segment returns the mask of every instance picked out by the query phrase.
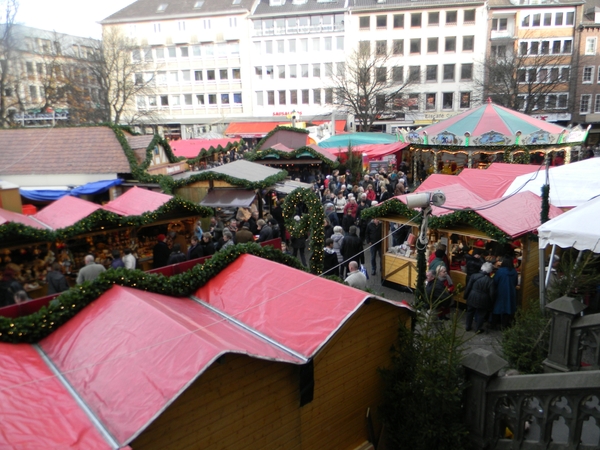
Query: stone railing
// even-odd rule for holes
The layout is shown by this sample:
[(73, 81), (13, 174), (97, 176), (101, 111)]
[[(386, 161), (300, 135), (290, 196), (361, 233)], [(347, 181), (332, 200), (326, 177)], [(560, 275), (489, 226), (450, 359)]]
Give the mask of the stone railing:
[(552, 317), (548, 357), (544, 362), (546, 374), (530, 375), (498, 376), (499, 372), (507, 365), (506, 361), (489, 351), (478, 349), (466, 356), (463, 362), (469, 383), (466, 395), (466, 420), (475, 449), (532, 449), (600, 449), (600, 341), (600, 314), (580, 316), (586, 305), (570, 297), (562, 297), (546, 306), (552, 313)]

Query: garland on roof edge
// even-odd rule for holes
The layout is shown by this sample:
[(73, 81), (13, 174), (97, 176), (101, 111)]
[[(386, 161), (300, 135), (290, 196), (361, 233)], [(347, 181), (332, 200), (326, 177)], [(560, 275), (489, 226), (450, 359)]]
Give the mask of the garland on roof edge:
[[(317, 196), (309, 189), (298, 188), (285, 197), (282, 209), (286, 229), (293, 238), (307, 238), (310, 234), (310, 241), (308, 250), (312, 252), (310, 259), (310, 267), (311, 273), (319, 275), (323, 272), (324, 229), (323, 225), (325, 217), (323, 207)], [(300, 221), (293, 220), (296, 213), (296, 206), (303, 203), (308, 209), (308, 213), (301, 216)]]
[(139, 270), (117, 269), (110, 269), (104, 272), (93, 282), (85, 282), (62, 293), (47, 306), (32, 314), (17, 318), (0, 317), (0, 341), (14, 343), (35, 343), (47, 336), (77, 314), (80, 311), (114, 285), (125, 286), (164, 295), (181, 297), (190, 295), (219, 273), (242, 254), (250, 254), (305, 271), (297, 259), (270, 246), (264, 247), (254, 243), (231, 246), (219, 251), (203, 264), (199, 264), (184, 273), (168, 277), (161, 275), (145, 273)]
[(263, 138), (259, 141), (255, 147), (255, 148), (260, 149), (268, 139), (280, 130), (289, 131), (305, 134), (309, 134), (309, 130), (288, 126), (284, 126), (278, 125), (272, 130)]
[[(295, 158), (304, 153), (310, 153), (315, 158), (320, 160), (327, 165), (333, 168), (338, 166), (340, 162), (330, 160), (323, 155), (312, 148), (307, 146), (304, 146), (290, 152), (286, 152), (270, 148), (253, 152), (249, 152), (244, 155), (244, 158), (250, 161), (263, 160), (268, 156), (272, 155), (276, 155), (280, 158), (286, 159)], [(272, 162), (276, 164), (276, 161)]]
[(238, 149), (243, 143), (242, 138), (240, 141), (232, 142), (227, 143), (225, 147), (218, 145), (215, 147), (211, 146), (207, 149), (201, 149), (196, 157), (187, 159), (188, 164), (192, 165), (197, 163), (203, 159), (215, 155), (213, 154), (229, 153), (232, 148)]

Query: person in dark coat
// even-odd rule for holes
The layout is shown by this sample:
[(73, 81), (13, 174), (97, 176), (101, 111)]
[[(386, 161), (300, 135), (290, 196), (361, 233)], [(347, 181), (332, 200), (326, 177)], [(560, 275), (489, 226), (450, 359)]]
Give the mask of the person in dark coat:
[(512, 259), (508, 257), (504, 257), (502, 261), (501, 266), (497, 271), (493, 279), (496, 289), (496, 298), (493, 310), (493, 317), (492, 324), (497, 325), (500, 321), (501, 329), (510, 326), (513, 317), (516, 311), (516, 287), (518, 283), (518, 274), (513, 265)]
[(263, 219), (259, 219), (257, 222), (257, 230), (259, 231), (259, 235), (258, 242), (264, 242), (273, 239), (273, 234), (272, 229)]
[(361, 240), (357, 235), (357, 227), (353, 225), (349, 228), (349, 232), (342, 241), (341, 248), (342, 257), (346, 267), (349, 261), (356, 261), (360, 268), (360, 264), (364, 263), (364, 259), (363, 246)]
[(359, 231), (361, 240), (364, 244), (366, 241), (366, 229), (368, 224), (368, 220), (362, 217), (363, 211), (369, 208), (370, 204), (367, 200), (366, 195), (367, 194), (361, 193), (358, 205), (357, 217), (359, 220)]
[(216, 248), (213, 242), (212, 235), (210, 232), (205, 232), (200, 243), (200, 244), (202, 248), (202, 252), (203, 256), (209, 256), (214, 254), (216, 250)]
[(467, 302), (467, 307), (465, 327), (465, 331), (471, 331), (472, 327), (473, 318), (475, 318), (475, 331), (477, 334), (485, 332), (483, 326), (487, 315), (494, 305), (496, 290), (493, 280), (490, 277), (493, 267), (491, 263), (487, 262), (481, 266), (481, 271), (471, 276), (464, 292), (464, 297)]
[(153, 268), (157, 268), (164, 267), (167, 263), (171, 251), (165, 241), (166, 237), (164, 234), (159, 234), (157, 237), (158, 242), (153, 248)]
[(167, 263), (167, 265), (170, 265), (179, 263), (187, 261), (187, 258), (185, 254), (181, 251), (181, 247), (179, 243), (175, 243), (173, 246), (173, 250), (169, 256)]
[(468, 285), (471, 276), (478, 273), (481, 269), (485, 259), (481, 258), (482, 250), (476, 247), (473, 251), (473, 256), (468, 253), (466, 255), (466, 280), (465, 285)]
[(324, 238), (326, 239), (331, 238), (334, 232), (334, 228), (331, 224), (328, 218), (326, 218), (325, 217), (323, 227), (324, 225)]
[(281, 229), (278, 222), (273, 218), (271, 217), (267, 222), (270, 227), (271, 227), (272, 231), (272, 239), (277, 239), (282, 237), (281, 233)]
[(285, 240), (286, 233), (285, 232), (285, 221), (283, 215), (283, 211), (282, 206), (284, 202), (284, 199), (279, 199), (276, 206), (271, 211), (272, 216), (276, 221), (279, 226), (280, 232), (280, 236), (282, 240)]
[(255, 241), (254, 240), (254, 236), (250, 230), (248, 225), (247, 222), (244, 222), (240, 230), (236, 232), (235, 239), (236, 242), (241, 244), (251, 242)]
[[(306, 259), (304, 253), (308, 236), (304, 236), (296, 238), (292, 236), (291, 239), (291, 243), (293, 250), (293, 256), (297, 258), (298, 252), (300, 255), (300, 259), (303, 265), (307, 267)], [(294, 218), (295, 221), (300, 221), (300, 216), (296, 215)]]
[(15, 303), (14, 296), (17, 292), (23, 290), (23, 286), (15, 279), (13, 269), (7, 268), (3, 273), (2, 278), (0, 282), (0, 307), (11, 305)]
[(379, 255), (379, 260), (381, 257), (381, 253), (382, 225), (380, 221), (376, 218), (375, 218), (368, 223), (366, 230), (366, 240), (370, 247), (371, 259), (371, 275), (376, 275), (377, 269), (377, 255)]
[(445, 266), (440, 266), (440, 274), (435, 273), (437, 272), (429, 269), (426, 273), (426, 300), (429, 308), (432, 309), (436, 308), (436, 313), (439, 320), (449, 320), (447, 314), (449, 311), (449, 306), (452, 300), (452, 294), (446, 286), (445, 279)]
[(68, 283), (65, 277), (62, 272), (60, 263), (54, 262), (52, 265), (52, 270), (48, 272), (46, 277), (47, 287), (47, 295), (63, 292), (69, 289)]
[(125, 266), (123, 260), (122, 260), (120, 251), (117, 249), (113, 249), (112, 251), (112, 255), (113, 259), (111, 263), (111, 268), (124, 268)]
[(193, 235), (191, 238), (191, 244), (188, 250), (187, 255), (188, 260), (197, 259), (203, 257), (203, 254), (202, 247), (197, 236)]
[(333, 247), (333, 239), (329, 238), (325, 240), (325, 244), (323, 260), (323, 275), (327, 276), (334, 275), (339, 277), (339, 271), (337, 254)]

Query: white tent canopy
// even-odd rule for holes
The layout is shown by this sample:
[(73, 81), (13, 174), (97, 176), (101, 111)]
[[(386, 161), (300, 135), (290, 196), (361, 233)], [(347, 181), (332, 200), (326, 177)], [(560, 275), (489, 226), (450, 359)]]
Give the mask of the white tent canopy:
[[(585, 160), (561, 166), (549, 168), (550, 202), (553, 206), (563, 208), (571, 208), (582, 204), (600, 194), (600, 158), (592, 158)], [(541, 196), (541, 188), (546, 182), (546, 171), (542, 169), (536, 173), (528, 174), (517, 177), (504, 193), (503, 198), (518, 191), (527, 190)]]
[(548, 245), (556, 245), (562, 248), (567, 248), (571, 247), (581, 251), (586, 250), (590, 250), (595, 253), (600, 253), (600, 228), (597, 222), (600, 218), (600, 196), (582, 204), (571, 210), (545, 223), (538, 228), (540, 248), (544, 248)]

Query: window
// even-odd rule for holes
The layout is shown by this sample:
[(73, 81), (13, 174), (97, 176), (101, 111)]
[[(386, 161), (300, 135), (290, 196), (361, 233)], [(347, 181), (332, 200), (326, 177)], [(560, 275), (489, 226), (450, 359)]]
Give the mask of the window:
[(587, 37), (586, 39), (585, 50), (585, 54), (588, 55), (594, 55), (596, 52), (596, 44), (597, 38), (595, 37)]
[(555, 19), (555, 25), (558, 26), (562, 26), (563, 22), (563, 13), (561, 12), (557, 13), (556, 12)]
[(162, 85), (166, 84), (167, 82), (167, 75), (166, 71), (159, 71), (157, 74), (157, 84)]
[(265, 41), (265, 53), (268, 54), (272, 54), (273, 52), (273, 42), (269, 40), (267, 41)]
[(464, 10), (463, 21), (464, 24), (474, 24), (475, 22), (475, 9), (471, 9), (469, 10)]
[(30, 85), (29, 88), (30, 97), (32, 101), (35, 100), (37, 100), (38, 95), (38, 91), (36, 86)]
[(179, 75), (177, 71), (170, 71), (169, 74), (169, 83), (178, 83), (179, 81)]
[(296, 51), (296, 40), (294, 39), (292, 39), (288, 41), (288, 48), (290, 53), (295, 53)]
[(315, 53), (316, 52), (320, 51), (320, 38), (313, 38), (312, 41), (312, 49)]
[(284, 53), (284, 40), (278, 40), (276, 41), (277, 47), (277, 53)]
[(498, 19), (492, 19), (492, 30), (495, 31), (506, 31), (507, 29), (507, 25), (508, 19), (506, 18), (500, 18)]
[(138, 62), (141, 61), (141, 54), (140, 49), (134, 49), (132, 52), (132, 59), (134, 62)]
[(426, 110), (435, 110), (436, 108), (436, 94), (434, 93), (429, 93), (425, 94), (425, 96), (426, 100), (425, 107)]
[(491, 48), (491, 56), (494, 57), (504, 58), (506, 55), (506, 45), (493, 45)]
[(236, 68), (232, 69), (232, 79), (236, 79), (237, 80), (241, 79), (241, 71), (239, 68)]
[(193, 104), (192, 101), (192, 94), (185, 94), (183, 95), (184, 99), (184, 105), (189, 106), (190, 106)]
[(588, 67), (584, 67), (583, 72), (582, 83), (592, 83), (594, 68), (593, 66), (586, 66)]
[(301, 39), (300, 40), (300, 51), (303, 52), (308, 52), (308, 40), (307, 38), (303, 38)]
[[(211, 20), (209, 19), (204, 19), (203, 22), (203, 27), (206, 31), (207, 30), (211, 29)], [(216, 97), (215, 99), (215, 105), (216, 103)]]
[(370, 53), (370, 41), (359, 41), (359, 52), (362, 56), (363, 55)]
[(321, 89), (313, 89), (313, 103), (316, 104), (321, 104)]
[(563, 52), (561, 53), (567, 54), (571, 54), (572, 50), (572, 40), (568, 39), (563, 42)]
[(159, 6), (157, 8), (156, 12), (163, 12), (167, 10), (168, 4), (166, 3), (162, 3), (164, 4), (159, 4)]
[(426, 68), (426, 81), (429, 82), (437, 82), (437, 74), (438, 66), (436, 65), (427, 65)]
[(398, 82), (402, 83), (404, 78), (403, 73), (403, 67), (393, 67), (392, 70), (392, 79), (394, 82)]
[(548, 41), (542, 41), (541, 46), (541, 54), (546, 54), (546, 55), (550, 53), (550, 42)]
[(407, 103), (408, 105), (408, 110), (411, 111), (415, 111), (419, 109), (419, 94), (414, 93), (416, 94), (409, 94)]
[(594, 111), (595, 113), (599, 113), (600, 111), (600, 94), (596, 94), (595, 96)]
[(205, 99), (204, 94), (196, 94), (196, 101), (198, 105), (204, 105), (205, 103)]
[(439, 49), (439, 40), (437, 37), (427, 38), (427, 52), (430, 53), (438, 53)]
[(148, 96), (147, 98), (148, 106), (152, 108), (155, 108), (157, 105), (156, 97), (154, 96)]
[(422, 25), (422, 14), (420, 13), (411, 13), (411, 27), (421, 27)]
[(286, 105), (286, 92), (285, 90), (281, 90), (279, 91), (278, 92), (278, 104), (281, 105)]
[(439, 25), (439, 21), (440, 13), (438, 12), (429, 12), (428, 15), (428, 25), (431, 26), (437, 26)]
[(543, 20), (543, 26), (551, 26), (552, 24), (552, 13), (544, 13)]
[(560, 73), (560, 81), (567, 82), (570, 80), (570, 68), (561, 68)]
[(307, 89), (303, 90), (302, 89), (301, 94), (302, 104), (309, 104), (309, 90)]
[(535, 55), (539, 54), (539, 42), (531, 42), (529, 48), (529, 54), (534, 55)]
[(285, 79), (285, 74), (286, 76), (285, 70), (285, 66), (283, 65), (279, 65), (278, 67), (277, 65), (278, 78), (281, 79)]
[(28, 61), (26, 63), (26, 67), (27, 75), (29, 76), (33, 76), (34, 74), (34, 67), (32, 62)]
[(376, 68), (376, 81), (381, 83), (385, 83), (387, 80), (387, 72), (385, 67), (380, 67)]
[(455, 77), (455, 64), (445, 64), (443, 67), (443, 80), (446, 81), (454, 81)]
[[(309, 69), (308, 64), (301, 64), (300, 67), (301, 77), (304, 78), (308, 78), (309, 76)], [(290, 70), (291, 72), (291, 68), (290, 66)]]
[(324, 46), (324, 50), (327, 51), (332, 51), (332, 38), (330, 37), (324, 37), (323, 40)]
[(325, 76), (329, 77), (333, 76), (333, 64), (331, 63), (326, 63), (324, 64)]
[(420, 66), (410, 66), (409, 69), (409, 81), (420, 83)]
[(588, 114), (590, 111), (591, 94), (583, 94), (585, 95), (581, 95), (580, 106), (580, 114)]
[(184, 70), (180, 73), (182, 73), (182, 81), (184, 82), (188, 82), (188, 84), (191, 80), (191, 75), (190, 70)]
[(471, 98), (471, 93), (469, 92), (461, 92), (460, 95), (460, 108), (470, 108)]
[(181, 102), (180, 101), (180, 96), (178, 95), (172, 95), (170, 98), (170, 105), (173, 106), (180, 106)]
[(554, 94), (551, 94), (547, 95), (547, 108), (550, 109), (555, 109), (557, 105), (557, 96)]
[(568, 94), (559, 94), (557, 95), (558, 99), (558, 103), (557, 108), (561, 108), (562, 109), (567, 108), (568, 100)]
[(342, 36), (337, 36), (336, 39), (336, 50), (344, 50), (344, 37)]
[(337, 62), (336, 65), (336, 71), (338, 76), (343, 78), (345, 74), (345, 63), (343, 62)]
[(445, 52), (455, 52), (456, 50), (456, 37), (446, 37), (445, 40)]
[(410, 54), (420, 54), (421, 52), (421, 39), (419, 38), (417, 39), (411, 39), (410, 42)]
[(227, 80), (228, 78), (228, 70), (226, 69), (219, 69), (219, 79), (222, 80)]
[(566, 25), (573, 25), (574, 23), (574, 12), (568, 12), (566, 15)]
[(160, 105), (163, 106), (169, 106), (169, 97), (166, 95), (161, 95), (160, 98)]
[(161, 24), (159, 23), (154, 23), (153, 26), (154, 33), (160, 33), (161, 31)]
[(230, 17), (229, 20), (229, 27), (232, 28), (236, 28), (237, 26), (237, 17)]
[(333, 102), (333, 90), (332, 88), (329, 88), (325, 89), (325, 103), (328, 104), (332, 104)]
[(539, 27), (541, 23), (541, 14), (537, 13), (539, 14), (533, 14), (531, 22), (531, 26), (534, 27)]
[(203, 44), (202, 47), (202, 54), (205, 56), (213, 57), (214, 55), (214, 46), (211, 42), (211, 44)]
[(274, 91), (267, 91), (267, 104), (269, 105), (273, 105), (275, 104), (274, 95)]
[(313, 64), (313, 77), (317, 77), (318, 79), (321, 75), (320, 74), (320, 65), (318, 62), (317, 64)]
[(370, 29), (370, 16), (363, 16), (359, 18), (359, 28), (362, 30), (366, 30)]
[(446, 25), (456, 25), (457, 23), (457, 11), (446, 11)]
[(403, 55), (404, 53), (404, 40), (400, 39), (398, 40), (393, 40), (393, 54), (396, 55)]
[(464, 51), (473, 51), (474, 49), (474, 36), (463, 36), (463, 40), (462, 49)]
[(208, 104), (211, 105), (217, 105), (217, 95), (215, 94), (209, 94), (208, 97)]
[(255, 66), (255, 74), (258, 79), (262, 79), (262, 77), (263, 71), (261, 66)]
[(472, 80), (473, 64), (471, 63), (467, 64), (462, 64), (461, 67), (461, 80)]
[(214, 81), (216, 79), (215, 74), (215, 70), (211, 69), (210, 69), (208, 70), (207, 71), (207, 80), (212, 81)]
[(295, 65), (290, 65), (288, 68), (289, 73), (289, 77), (292, 78), (297, 78), (297, 66)]
[(44, 68), (42, 63), (36, 63), (36, 70), (38, 75), (42, 76), (44, 73)]
[(165, 55), (164, 50), (164, 48), (157, 48), (156, 51), (156, 58), (159, 59), (164, 59)]
[(256, 104), (259, 106), (263, 106), (264, 104), (264, 99), (263, 92), (261, 91), (256, 91)]
[(552, 42), (552, 54), (560, 54), (561, 52), (561, 47), (562, 43), (560, 40), (556, 40)]
[(383, 28), (387, 28), (387, 15), (377, 15), (376, 18), (376, 27), (379, 29)]
[(230, 101), (229, 94), (225, 93), (221, 94), (221, 104), (224, 105), (229, 105)]
[(404, 14), (394, 14), (393, 19), (393, 27), (396, 29), (400, 28), (404, 28)]
[(381, 56), (385, 56), (387, 53), (387, 41), (383, 40), (380, 40), (376, 41), (376, 55)]
[(298, 101), (297, 90), (290, 90), (290, 104), (295, 105), (299, 104), (298, 103)]
[(452, 110), (453, 108), (453, 93), (442, 93), (442, 109), (447, 110)]

